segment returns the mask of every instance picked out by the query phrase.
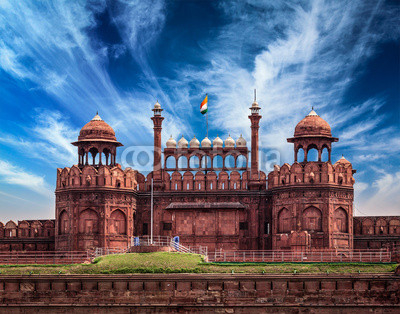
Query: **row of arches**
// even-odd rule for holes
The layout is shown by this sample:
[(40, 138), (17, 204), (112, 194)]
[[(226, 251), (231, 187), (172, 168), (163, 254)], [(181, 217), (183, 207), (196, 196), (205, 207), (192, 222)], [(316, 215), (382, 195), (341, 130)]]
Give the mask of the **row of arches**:
[(103, 165), (111, 166), (116, 164), (116, 152), (109, 148), (102, 148), (92, 147), (86, 150), (80, 147), (78, 154), (78, 163), (80, 166), (87, 165), (92, 165), (96, 166)]
[(166, 156), (164, 164), (164, 169), (184, 169), (182, 170), (191, 169), (229, 169), (246, 169), (248, 166), (248, 158), (244, 155), (237, 155), (229, 154), (224, 156), (222, 155), (216, 155), (211, 158), (210, 156), (203, 156), (199, 155), (185, 156), (184, 155), (178, 156)]
[[(322, 214), (321, 210), (314, 206), (310, 206), (302, 212), (301, 226), (302, 230), (305, 230), (311, 232), (322, 232)], [(282, 208), (278, 214), (278, 222), (277, 229), (278, 233), (289, 233), (293, 230), (295, 230), (294, 225), (293, 227), (294, 219), (292, 213), (286, 208)], [(348, 216), (346, 212), (343, 208), (339, 207), (334, 211), (333, 220), (333, 231), (335, 232), (348, 233)]]
[(295, 152), (295, 161), (300, 162), (306, 162), (313, 161), (326, 162), (330, 161), (330, 151), (327, 146), (322, 149), (323, 150), (319, 150), (315, 144), (311, 144), (305, 149), (301, 146), (299, 146)]
[(363, 218), (365, 219), (356, 218), (354, 224), (355, 234), (358, 235), (400, 235), (400, 219), (396, 218), (388, 218), (386, 219), (382, 217), (377, 219), (369, 218)]
[[(79, 214), (78, 227), (78, 232), (81, 234), (85, 234), (89, 235), (102, 233), (100, 231), (100, 222), (98, 213), (94, 210), (89, 208), (84, 210)], [(126, 218), (125, 214), (121, 210), (117, 209), (112, 212), (108, 221), (108, 233), (114, 235), (125, 235), (127, 231)], [(71, 220), (66, 210), (64, 210), (60, 213), (58, 222), (59, 224), (59, 234), (69, 234), (71, 229), (72, 225), (70, 225)]]
[(28, 220), (19, 221), (18, 224), (10, 220), (4, 225), (0, 221), (0, 238), (27, 238), (46, 237), (50, 237), (54, 236), (54, 220), (41, 221), (37, 220), (32, 221)]

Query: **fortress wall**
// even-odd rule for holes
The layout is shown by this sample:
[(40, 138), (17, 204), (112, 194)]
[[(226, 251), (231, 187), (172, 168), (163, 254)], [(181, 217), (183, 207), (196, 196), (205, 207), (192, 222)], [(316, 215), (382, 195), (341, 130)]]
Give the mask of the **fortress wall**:
[[(127, 309), (134, 306), (165, 312), (178, 309), (195, 310), (205, 310), (199, 306), (205, 306), (210, 309), (223, 307), (239, 313), (258, 312), (262, 307), (264, 311), (304, 312), (312, 309), (324, 313), (340, 312), (353, 313), (372, 309), (376, 312), (395, 312), (400, 310), (400, 277), (395, 275), (362, 274), (352, 275), (261, 275), (217, 274), (139, 274), (135, 275), (60, 275), (0, 276), (0, 313), (12, 309), (22, 312), (25, 307), (30, 306), (49, 311), (78, 305), (81, 310), (85, 307), (101, 305), (105, 308), (114, 308)], [(245, 306), (250, 307), (246, 311)]]

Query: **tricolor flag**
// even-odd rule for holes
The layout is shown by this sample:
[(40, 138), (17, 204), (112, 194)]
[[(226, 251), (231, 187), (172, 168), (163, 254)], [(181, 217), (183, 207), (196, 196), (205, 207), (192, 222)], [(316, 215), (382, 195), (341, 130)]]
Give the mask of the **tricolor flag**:
[(208, 108), (207, 103), (208, 105), (208, 96), (206, 93), (206, 96), (204, 100), (202, 102), (200, 106), (200, 112), (203, 114), (207, 113)]

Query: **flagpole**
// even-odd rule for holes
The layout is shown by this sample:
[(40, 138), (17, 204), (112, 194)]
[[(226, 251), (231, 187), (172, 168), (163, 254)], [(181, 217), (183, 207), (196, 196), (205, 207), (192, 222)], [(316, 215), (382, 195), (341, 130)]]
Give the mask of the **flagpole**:
[(207, 107), (206, 118), (206, 127), (207, 129), (206, 134), (207, 139), (208, 137), (208, 109)]

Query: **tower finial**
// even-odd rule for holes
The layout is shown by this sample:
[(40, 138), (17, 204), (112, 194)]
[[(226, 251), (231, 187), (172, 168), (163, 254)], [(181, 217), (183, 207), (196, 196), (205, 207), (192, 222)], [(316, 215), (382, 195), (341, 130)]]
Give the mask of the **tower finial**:
[(98, 109), (96, 112), (96, 115), (98, 115)]
[(312, 105), (312, 110), (314, 110), (314, 107)]
[(256, 102), (256, 89), (254, 89), (254, 102)]

